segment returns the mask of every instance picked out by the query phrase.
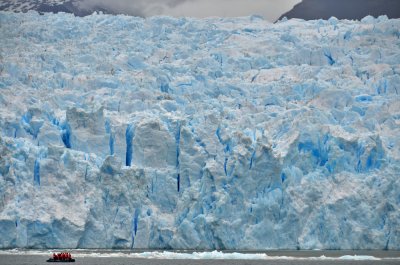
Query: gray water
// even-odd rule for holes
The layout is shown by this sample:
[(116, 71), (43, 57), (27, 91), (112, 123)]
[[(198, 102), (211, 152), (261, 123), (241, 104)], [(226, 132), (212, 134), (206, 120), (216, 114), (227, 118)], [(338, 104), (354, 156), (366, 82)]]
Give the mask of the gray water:
[[(121, 253), (120, 251), (96, 251), (94, 252), (81, 250), (77, 253), (95, 255), (90, 257), (85, 256), (76, 258), (76, 262), (71, 264), (82, 265), (80, 264), (91, 265), (263, 265), (312, 265), (316, 264), (329, 265), (354, 265), (356, 264), (371, 265), (375, 264), (380, 265), (400, 265), (400, 251), (363, 251), (359, 252), (347, 251), (278, 251), (264, 252), (269, 256), (278, 258), (283, 256), (288, 257), (292, 257), (292, 259), (262, 260), (219, 260), (167, 259), (148, 259), (125, 257), (96, 257), (96, 253), (106, 254)], [(45, 263), (49, 256), (47, 253), (39, 254), (29, 254), (28, 250), (17, 255), (0, 253), (0, 265), (25, 265), (56, 264), (54, 263)], [(371, 256), (382, 259), (380, 260), (313, 260), (308, 258), (325, 256), (326, 257), (340, 257), (346, 255)], [(70, 253), (75, 254), (73, 249)]]

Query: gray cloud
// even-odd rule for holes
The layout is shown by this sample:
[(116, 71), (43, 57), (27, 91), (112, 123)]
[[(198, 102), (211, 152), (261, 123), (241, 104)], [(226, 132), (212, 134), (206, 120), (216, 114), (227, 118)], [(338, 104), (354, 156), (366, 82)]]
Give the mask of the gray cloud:
[(111, 11), (113, 13), (119, 13), (144, 17), (156, 15), (167, 15), (167, 11), (175, 8), (179, 5), (181, 5), (186, 2), (190, 2), (193, 0), (78, 0), (73, 4), (80, 9), (85, 10), (103, 9)]
[(74, 3), (78, 8), (86, 10), (102, 9), (109, 10), (114, 13), (119, 13), (144, 17), (158, 15), (162, 15), (194, 17), (222, 16), (227, 17), (246, 16), (254, 14), (263, 15), (267, 20), (274, 21), (283, 13), (291, 9), (296, 4), (301, 0), (110, 0), (80, 0)]

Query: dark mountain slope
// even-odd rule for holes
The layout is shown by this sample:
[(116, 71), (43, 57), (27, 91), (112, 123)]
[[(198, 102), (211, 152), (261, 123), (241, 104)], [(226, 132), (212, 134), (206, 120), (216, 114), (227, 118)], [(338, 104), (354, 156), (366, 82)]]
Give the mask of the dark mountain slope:
[(290, 11), (282, 15), (279, 19), (284, 17), (291, 18), (301, 18), (306, 20), (321, 19), (328, 19), (333, 16), (339, 19), (357, 19), (359, 20), (368, 15), (376, 17), (380, 15), (386, 15), (390, 18), (400, 18), (400, 0), (304, 0), (298, 4)]

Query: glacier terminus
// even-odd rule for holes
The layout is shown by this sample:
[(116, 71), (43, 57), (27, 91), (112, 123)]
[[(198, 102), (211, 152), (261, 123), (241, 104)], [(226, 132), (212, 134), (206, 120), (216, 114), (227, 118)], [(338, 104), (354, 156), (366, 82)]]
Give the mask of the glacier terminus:
[(143, 18), (94, 14), (81, 18), (68, 14), (0, 13), (0, 248), (139, 248), (162, 249), (400, 249), (400, 20), (369, 16), (359, 21), (340, 20), (336, 19), (307, 21), (294, 19), (270, 23), (257, 16), (234, 18), (207, 18), (203, 19), (160, 17)]

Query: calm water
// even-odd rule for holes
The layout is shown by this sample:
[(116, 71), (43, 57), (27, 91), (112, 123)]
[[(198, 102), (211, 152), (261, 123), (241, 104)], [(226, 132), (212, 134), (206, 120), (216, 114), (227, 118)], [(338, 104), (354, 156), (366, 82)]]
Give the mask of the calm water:
[[(274, 259), (260, 260), (239, 259), (241, 260), (215, 259), (159, 259), (150, 259), (127, 257), (123, 255), (129, 255), (128, 251), (92, 251), (80, 250), (78, 251), (72, 250), (71, 253), (75, 254), (76, 262), (70, 264), (82, 265), (80, 264), (91, 265), (221, 265), (279, 265), (312, 265), (316, 264), (329, 265), (340, 265), (338, 264), (349, 265), (358, 264), (371, 265), (375, 264), (380, 265), (400, 265), (400, 251), (364, 251), (360, 252), (338, 251), (279, 251), (265, 252), (270, 257)], [(0, 265), (26, 265), (55, 264), (53, 263), (46, 263), (46, 259), (50, 256), (47, 251), (23, 251), (17, 254), (15, 253), (10, 254), (4, 251), (0, 253)], [(336, 258), (346, 256), (346, 255), (355, 256), (369, 256), (370, 260), (342, 260), (338, 259), (330, 260), (325, 260), (318, 257), (324, 256), (330, 258)], [(381, 260), (371, 260), (372, 257), (377, 258)], [(114, 257), (107, 257), (107, 255), (114, 255)], [(281, 257), (290, 257), (283, 259)]]

